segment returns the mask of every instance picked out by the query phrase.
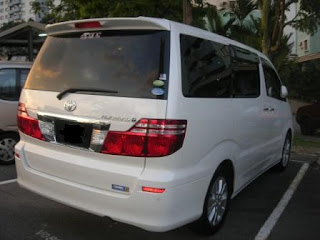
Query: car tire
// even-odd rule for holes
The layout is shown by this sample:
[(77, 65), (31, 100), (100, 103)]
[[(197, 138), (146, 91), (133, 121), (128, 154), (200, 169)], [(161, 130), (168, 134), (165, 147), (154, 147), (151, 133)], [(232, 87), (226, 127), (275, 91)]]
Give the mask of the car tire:
[(2, 165), (6, 165), (13, 164), (15, 161), (14, 152), (14, 148), (15, 144), (19, 141), (19, 134), (14, 132), (8, 132), (0, 134), (0, 164)]
[(231, 192), (231, 182), (229, 179), (227, 174), (220, 170), (218, 170), (213, 177), (208, 189), (205, 200), (203, 209), (203, 213), (200, 219), (195, 222), (191, 225), (192, 230), (202, 234), (209, 235), (213, 234), (219, 230), (223, 224), (225, 220), (228, 211), (229, 203)]
[(311, 121), (307, 118), (306, 118), (302, 120), (300, 124), (300, 128), (302, 136), (303, 135), (313, 135), (315, 131), (310, 125), (311, 125), (310, 122)]
[(292, 144), (291, 138), (291, 134), (289, 133), (287, 133), (282, 150), (282, 153), (280, 162), (276, 165), (276, 168), (280, 171), (284, 171), (288, 165), (290, 160), (291, 150), (291, 142)]

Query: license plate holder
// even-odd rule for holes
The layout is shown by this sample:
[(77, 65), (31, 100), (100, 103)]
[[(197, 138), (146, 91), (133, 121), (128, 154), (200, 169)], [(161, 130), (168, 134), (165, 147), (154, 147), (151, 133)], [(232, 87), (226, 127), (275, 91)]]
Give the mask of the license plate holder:
[(68, 120), (61, 120), (56, 119), (54, 122), (55, 127), (56, 141), (63, 144), (82, 148), (89, 149), (93, 127), (93, 125), (91, 124), (85, 123), (81, 123)]

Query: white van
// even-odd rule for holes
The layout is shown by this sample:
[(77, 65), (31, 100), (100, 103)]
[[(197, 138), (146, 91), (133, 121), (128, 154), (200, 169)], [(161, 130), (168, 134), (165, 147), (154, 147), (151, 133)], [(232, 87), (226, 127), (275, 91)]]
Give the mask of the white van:
[(150, 231), (167, 231), (197, 220), (197, 226), (203, 231), (214, 233), (224, 221), (228, 207), (228, 201), (258, 176), (276, 164), (282, 170), (288, 165), (293, 131), (291, 113), (286, 97), (287, 93), (271, 63), (263, 54), (242, 44), (212, 33), (178, 23), (162, 19), (139, 17), (135, 18), (96, 19), (72, 21), (50, 25), (46, 28), (48, 36), (33, 66), (21, 95), (18, 116), (21, 140), (16, 146), (16, 163), (19, 185), (41, 195), (85, 211), (137, 226)]
[(17, 125), (17, 112), (18, 102), (20, 95), (21, 90), (24, 84), (32, 64), (27, 62), (8, 62), (0, 61), (0, 164), (11, 164), (15, 162), (14, 153), (14, 148), (15, 144), (19, 141), (19, 137)]

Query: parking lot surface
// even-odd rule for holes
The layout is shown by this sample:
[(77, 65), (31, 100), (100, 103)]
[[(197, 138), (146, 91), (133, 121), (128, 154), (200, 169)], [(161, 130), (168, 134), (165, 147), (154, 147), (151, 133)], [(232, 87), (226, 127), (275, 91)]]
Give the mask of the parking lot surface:
[[(161, 239), (213, 239), (218, 240), (239, 239), (247, 240), (256, 238), (257, 234), (286, 192), (304, 163), (293, 161), (285, 172), (280, 173), (272, 169), (261, 176), (245, 189), (231, 201), (230, 210), (223, 228), (213, 236), (203, 236), (193, 232), (186, 226), (166, 233), (154, 233), (145, 231), (135, 227), (113, 221), (107, 218), (103, 218), (54, 202), (19, 187), (17, 183), (13, 181), (8, 181), (16, 178), (15, 166), (0, 166), (0, 240), (14, 240), (45, 239), (49, 240), (116, 239), (150, 239), (154, 240)], [(319, 239), (320, 233), (319, 223), (320, 219), (320, 173), (319, 166), (311, 164), (289, 203), (276, 224), (271, 230), (270, 240)]]

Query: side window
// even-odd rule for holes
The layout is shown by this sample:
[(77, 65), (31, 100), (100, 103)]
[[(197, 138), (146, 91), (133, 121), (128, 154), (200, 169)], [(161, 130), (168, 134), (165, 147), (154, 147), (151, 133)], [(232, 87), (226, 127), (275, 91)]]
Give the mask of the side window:
[(20, 90), (22, 89), (24, 85), (30, 70), (31, 69), (19, 69), (20, 79), (19, 84)]
[(8, 68), (6, 69), (0, 69), (0, 99), (6, 100), (17, 101), (18, 101), (22, 87), (23, 87), (29, 72), (29, 69), (12, 69)]
[(268, 96), (276, 99), (283, 100), (281, 97), (281, 84), (280, 80), (277, 75), (274, 69), (270, 66), (264, 62), (263, 61), (263, 66), (265, 78), (266, 88), (267, 94)]
[(231, 98), (231, 84), (232, 78), (231, 59), (229, 53), (229, 46), (207, 40), (185, 35), (181, 35), (180, 39), (181, 51), (182, 79), (182, 85), (183, 95), (186, 97), (211, 98)]
[(19, 95), (16, 83), (17, 79), (16, 69), (0, 69), (0, 98), (6, 100), (18, 100), (19, 96)]
[(237, 47), (232, 47), (233, 51), (232, 55), (232, 66), (234, 75), (233, 84), (233, 97), (238, 98), (257, 98), (260, 94), (260, 86), (259, 63), (259, 59), (257, 55), (251, 52), (244, 49), (241, 49)]

